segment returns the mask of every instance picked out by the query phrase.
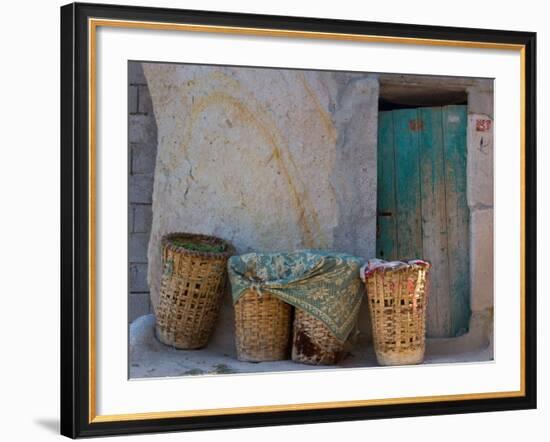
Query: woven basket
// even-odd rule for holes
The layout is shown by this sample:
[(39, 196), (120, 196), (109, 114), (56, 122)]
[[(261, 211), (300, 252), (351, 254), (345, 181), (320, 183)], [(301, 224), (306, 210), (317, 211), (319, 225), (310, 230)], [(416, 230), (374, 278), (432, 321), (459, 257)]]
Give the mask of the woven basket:
[(291, 306), (268, 293), (259, 294), (251, 289), (242, 294), (235, 305), (236, 346), (238, 359), (242, 361), (256, 362), (282, 360), (288, 359), (291, 324), (291, 316), (292, 310)]
[(293, 332), (292, 360), (301, 363), (315, 365), (332, 365), (338, 363), (344, 356), (344, 349), (345, 343), (338, 341), (324, 323), (313, 316), (300, 309), (295, 309), (295, 314)]
[(425, 331), (427, 296), (428, 292), (426, 282), (427, 275), (430, 265), (422, 261), (412, 261), (398, 266), (393, 269), (388, 267), (380, 267), (365, 274), (369, 307), (372, 321), (374, 345), (377, 360), (380, 365), (401, 365), (418, 364), (423, 361), (425, 350)]
[[(221, 239), (206, 235), (175, 233), (164, 236), (162, 240), (162, 258), (163, 272), (161, 283), (159, 302), (156, 311), (156, 336), (163, 343), (181, 349), (198, 349), (206, 345), (213, 329), (218, 313), (223, 293), (226, 287), (227, 275), (226, 263), (233, 251), (231, 244)], [(220, 251), (207, 251), (209, 246), (219, 247)], [(192, 245), (197, 245), (197, 250), (189, 249)]]

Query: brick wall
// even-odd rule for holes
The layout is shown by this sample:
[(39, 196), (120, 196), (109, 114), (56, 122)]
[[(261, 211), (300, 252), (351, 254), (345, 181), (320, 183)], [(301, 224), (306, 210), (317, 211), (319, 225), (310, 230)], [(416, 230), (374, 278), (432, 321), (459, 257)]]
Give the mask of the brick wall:
[(128, 62), (128, 82), (129, 164), (129, 287), (128, 318), (129, 322), (140, 316), (150, 312), (149, 289), (147, 282), (147, 252), (152, 220), (152, 196), (155, 164), (157, 149), (157, 129), (148, 88), (141, 64), (137, 62)]

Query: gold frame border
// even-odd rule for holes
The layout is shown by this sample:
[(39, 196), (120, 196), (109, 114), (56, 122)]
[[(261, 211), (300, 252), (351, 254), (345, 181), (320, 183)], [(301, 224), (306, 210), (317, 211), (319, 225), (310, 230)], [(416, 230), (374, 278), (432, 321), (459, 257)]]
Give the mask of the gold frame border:
[[(448, 401), (473, 400), (520, 397), (525, 396), (525, 144), (525, 102), (526, 98), (525, 61), (526, 45), (497, 43), (368, 35), (238, 27), (122, 20), (88, 18), (89, 112), (89, 230), (88, 234), (89, 248), (89, 404), (88, 422), (92, 423), (223, 415), (236, 415), (248, 413), (306, 410), (397, 404), (407, 404)], [(107, 27), (144, 29), (279, 37), (318, 39), (380, 43), (491, 49), (520, 51), (520, 169), (520, 206), (521, 210), (520, 243), (520, 378), (520, 391), (478, 393), (378, 399), (243, 407), (104, 415), (96, 415), (96, 286), (95, 282), (96, 268), (96, 76), (96, 31), (99, 26)]]

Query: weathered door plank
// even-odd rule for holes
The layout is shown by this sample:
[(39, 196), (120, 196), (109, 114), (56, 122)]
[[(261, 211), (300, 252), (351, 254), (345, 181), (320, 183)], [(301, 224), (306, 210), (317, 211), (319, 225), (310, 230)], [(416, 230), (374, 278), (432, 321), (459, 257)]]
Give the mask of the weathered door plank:
[(430, 297), (427, 309), (427, 335), (431, 337), (447, 337), (451, 335), (450, 324), (450, 318), (451, 302), (449, 290), (449, 275), (447, 237), (445, 182), (445, 169), (443, 145), (442, 111), (440, 107), (419, 109), (420, 118), (423, 123), (423, 128), (420, 134), (421, 203), (423, 240), (423, 258), (429, 261), (432, 265), (430, 273)]
[(393, 111), (395, 158), (396, 194), (398, 255), (399, 259), (412, 259), (422, 256), (422, 234), (420, 200), (419, 139), (419, 133), (420, 129), (417, 109), (404, 109)]
[(449, 270), (449, 281), (451, 305), (450, 314), (451, 335), (455, 336), (465, 333), (468, 329), (470, 313), (469, 252), (469, 212), (466, 195), (466, 136), (467, 114), (466, 106), (448, 106), (443, 108), (444, 148), (446, 193)]
[(395, 191), (395, 158), (394, 143), (393, 116), (391, 112), (380, 112), (378, 123), (378, 151), (377, 178), (378, 182), (377, 187), (377, 257), (388, 260), (393, 260), (397, 259), (397, 237), (396, 214)]

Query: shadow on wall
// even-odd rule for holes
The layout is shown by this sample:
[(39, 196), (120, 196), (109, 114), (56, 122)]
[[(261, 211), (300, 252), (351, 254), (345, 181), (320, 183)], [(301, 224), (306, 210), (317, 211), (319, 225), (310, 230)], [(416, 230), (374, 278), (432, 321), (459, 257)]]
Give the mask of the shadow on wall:
[(129, 176), (128, 188), (129, 206), (129, 248), (128, 252), (129, 260), (129, 284), (128, 321), (131, 322), (138, 317), (151, 312), (149, 289), (147, 282), (147, 249), (150, 236), (152, 220), (152, 198), (155, 166), (157, 151), (157, 128), (148, 87), (141, 63), (129, 61), (128, 66), (128, 98), (129, 148), (128, 152)]

